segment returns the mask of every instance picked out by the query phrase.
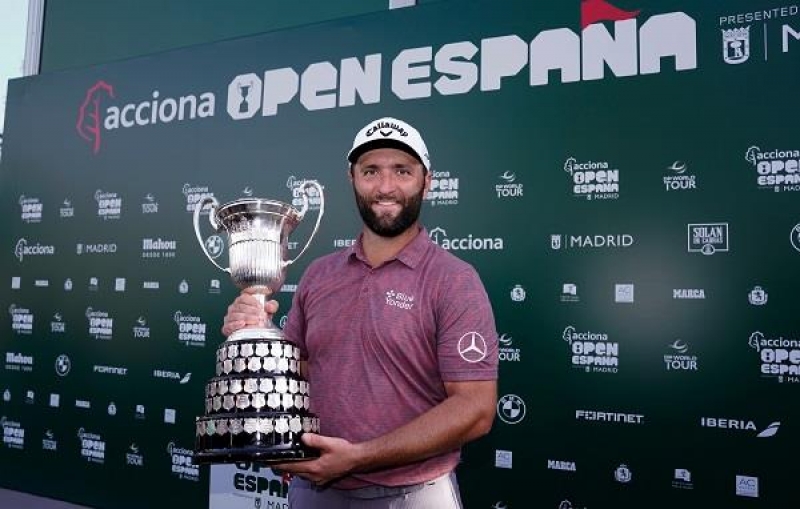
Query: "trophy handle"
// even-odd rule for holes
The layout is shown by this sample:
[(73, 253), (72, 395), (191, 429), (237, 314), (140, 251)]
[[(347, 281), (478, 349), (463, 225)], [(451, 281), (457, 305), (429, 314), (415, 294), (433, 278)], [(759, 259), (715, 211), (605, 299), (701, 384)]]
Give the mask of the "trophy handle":
[(209, 220), (214, 231), (218, 232), (220, 228), (218, 223), (215, 218), (215, 212), (219, 205), (218, 201), (214, 197), (208, 196), (196, 203), (193, 216), (193, 221), (195, 233), (202, 250), (206, 256), (216, 267), (225, 272), (230, 273), (230, 268), (223, 268), (210, 256), (200, 233), (200, 228), (199, 221), (202, 208), (208, 203), (211, 203), (211, 207), (209, 211)]
[(320, 206), (318, 216), (312, 232), (305, 245), (296, 257), (291, 260), (283, 261), (283, 267), (289, 266), (297, 261), (304, 253), (310, 244), (317, 232), (324, 212), (324, 198), (322, 186), (315, 180), (306, 180), (300, 183), (303, 192), (302, 194), (303, 204), (301, 210), (299, 211), (299, 215), (302, 220), (309, 207), (308, 193), (306, 192), (306, 188), (311, 187), (316, 188), (320, 197)]

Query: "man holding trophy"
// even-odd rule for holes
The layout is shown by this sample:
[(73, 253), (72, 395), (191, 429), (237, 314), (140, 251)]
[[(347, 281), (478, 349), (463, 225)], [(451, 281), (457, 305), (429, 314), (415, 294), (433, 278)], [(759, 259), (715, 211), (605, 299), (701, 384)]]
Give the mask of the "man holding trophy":
[[(454, 470), (460, 459), (460, 447), (490, 431), (497, 401), (497, 337), (491, 305), (476, 270), (432, 242), (419, 222), (420, 206), (431, 185), (431, 164), (425, 143), (417, 130), (399, 119), (383, 118), (369, 123), (357, 134), (347, 159), (356, 202), (364, 225), (356, 244), (313, 261), (300, 281), (282, 334), (299, 348), (302, 372), (310, 388), (310, 410), (319, 418), (319, 429), (302, 433), (302, 444), (318, 452), (320, 457), (279, 463), (274, 468), (294, 475), (288, 496), (291, 509), (386, 508), (461, 508)], [(229, 307), (222, 330), (225, 336), (260, 325), (277, 311), (277, 301), (260, 302), (246, 289)]]

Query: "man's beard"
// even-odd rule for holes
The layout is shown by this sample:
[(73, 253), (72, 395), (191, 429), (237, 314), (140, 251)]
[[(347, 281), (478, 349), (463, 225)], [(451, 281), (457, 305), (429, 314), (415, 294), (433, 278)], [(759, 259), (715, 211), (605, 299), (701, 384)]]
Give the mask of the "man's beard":
[(362, 219), (366, 226), (377, 235), (383, 237), (392, 238), (401, 234), (414, 225), (419, 217), (421, 209), (424, 186), (418, 193), (400, 201), (401, 209), (400, 213), (395, 217), (387, 215), (379, 216), (372, 210), (371, 205), (374, 201), (380, 201), (382, 199), (389, 199), (396, 200), (395, 196), (380, 195), (376, 196), (375, 200), (372, 200), (360, 195), (354, 186), (354, 192), (358, 209)]

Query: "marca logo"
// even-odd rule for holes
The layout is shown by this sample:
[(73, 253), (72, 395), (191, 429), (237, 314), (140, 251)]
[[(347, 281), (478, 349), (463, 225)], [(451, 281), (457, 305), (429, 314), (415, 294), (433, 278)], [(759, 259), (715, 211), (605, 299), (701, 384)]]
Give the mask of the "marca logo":
[(701, 300), (706, 298), (705, 294), (704, 289), (673, 289), (673, 299), (679, 300), (690, 299), (699, 299)]
[(114, 87), (104, 81), (100, 80), (87, 90), (84, 100), (79, 107), (76, 128), (80, 137), (89, 142), (95, 155), (100, 151), (103, 131), (110, 131), (118, 129), (160, 124), (214, 116), (215, 98), (213, 93), (208, 92), (197, 95), (189, 94), (174, 98), (170, 97), (162, 98), (159, 90), (153, 90), (149, 99), (120, 105), (111, 105), (103, 111), (101, 106), (108, 100), (115, 99)]
[(575, 462), (569, 461), (549, 460), (548, 458), (547, 463), (547, 468), (551, 470), (571, 471), (574, 472), (576, 471), (576, 467)]
[(429, 236), (434, 243), (447, 250), (452, 251), (477, 250), (504, 250), (504, 243), (503, 239), (498, 237), (492, 238), (488, 237), (484, 238), (477, 238), (470, 234), (466, 237), (456, 238), (449, 238), (447, 233), (442, 227), (435, 227), (429, 232)]

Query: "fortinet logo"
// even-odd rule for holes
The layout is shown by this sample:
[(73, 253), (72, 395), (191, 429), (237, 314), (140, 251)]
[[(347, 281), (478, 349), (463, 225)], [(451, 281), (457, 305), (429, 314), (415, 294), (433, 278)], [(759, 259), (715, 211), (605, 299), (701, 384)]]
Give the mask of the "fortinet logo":
[(582, 420), (600, 422), (635, 424), (644, 424), (644, 415), (640, 414), (632, 414), (616, 412), (609, 412), (586, 410), (575, 410), (575, 420)]
[(128, 369), (126, 368), (111, 366), (94, 365), (93, 370), (95, 373), (116, 375), (119, 376), (126, 376)]

